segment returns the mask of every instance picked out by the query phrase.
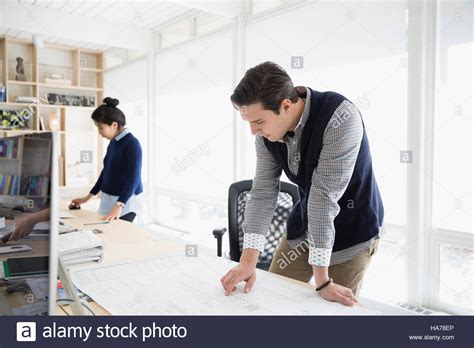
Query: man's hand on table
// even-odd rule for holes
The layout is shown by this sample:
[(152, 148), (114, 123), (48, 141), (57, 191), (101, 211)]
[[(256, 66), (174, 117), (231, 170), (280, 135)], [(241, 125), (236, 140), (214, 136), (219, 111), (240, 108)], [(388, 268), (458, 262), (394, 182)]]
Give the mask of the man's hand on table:
[(256, 266), (258, 259), (259, 255), (259, 251), (254, 249), (244, 249), (239, 264), (227, 272), (221, 279), (221, 283), (225, 290), (226, 295), (230, 295), (236, 288), (236, 285), (243, 281), (246, 283), (244, 290), (245, 294), (250, 291), (256, 280)]

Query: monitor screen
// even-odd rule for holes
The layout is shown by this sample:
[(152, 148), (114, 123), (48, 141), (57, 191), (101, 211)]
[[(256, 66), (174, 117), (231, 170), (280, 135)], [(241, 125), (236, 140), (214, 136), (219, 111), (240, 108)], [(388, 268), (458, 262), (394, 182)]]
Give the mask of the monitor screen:
[(57, 135), (50, 132), (35, 133), (18, 135), (18, 132), (0, 132), (0, 296), (0, 315), (41, 315), (54, 314), (57, 288), (57, 259), (56, 246), (57, 226), (58, 168)]

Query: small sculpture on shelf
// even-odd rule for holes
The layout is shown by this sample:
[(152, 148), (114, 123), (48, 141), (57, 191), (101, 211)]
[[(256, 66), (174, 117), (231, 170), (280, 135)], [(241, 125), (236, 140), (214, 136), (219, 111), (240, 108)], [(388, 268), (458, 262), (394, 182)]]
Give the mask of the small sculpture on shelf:
[(26, 81), (25, 68), (24, 70), (23, 59), (22, 57), (17, 57), (16, 60), (17, 61), (16, 70), (17, 74), (16, 75), (16, 80), (19, 81)]
[(49, 124), (50, 130), (55, 131), (59, 131), (60, 129), (60, 124), (59, 117), (56, 111), (52, 111), (49, 116)]

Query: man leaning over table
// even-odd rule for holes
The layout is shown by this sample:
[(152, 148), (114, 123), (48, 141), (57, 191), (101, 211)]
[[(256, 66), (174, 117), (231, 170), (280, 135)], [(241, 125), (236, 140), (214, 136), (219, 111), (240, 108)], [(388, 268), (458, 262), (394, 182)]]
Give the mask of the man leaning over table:
[(316, 290), (324, 299), (352, 306), (357, 300), (362, 284), (362, 280), (372, 257), (376, 251), (384, 214), (383, 205), (373, 171), (369, 145), (362, 118), (357, 107), (343, 96), (334, 92), (320, 92), (307, 87), (294, 87), (291, 79), (284, 69), (272, 62), (265, 62), (248, 70), (230, 98), (234, 106), (239, 111), (243, 120), (249, 123), (251, 131), (255, 138), (257, 163), (253, 186), (246, 206), (243, 226), (244, 236), (243, 249), (239, 264), (231, 269), (220, 279), (227, 295), (235, 290), (238, 283), (245, 281), (244, 291), (248, 293), (256, 281), (256, 266), (260, 253), (264, 250), (267, 233), (278, 197), (280, 177), (283, 170), (288, 178), (298, 186), (299, 200), (294, 206), (287, 220), (286, 236), (282, 237), (268, 271), (308, 283), (314, 275)]

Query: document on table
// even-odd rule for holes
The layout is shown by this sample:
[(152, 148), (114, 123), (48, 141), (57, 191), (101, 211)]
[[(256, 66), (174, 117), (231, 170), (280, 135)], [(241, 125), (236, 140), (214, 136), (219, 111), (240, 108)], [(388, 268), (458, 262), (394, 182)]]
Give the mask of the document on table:
[(36, 224), (35, 225), (33, 229), (34, 230), (38, 230), (49, 231), (50, 229), (50, 222), (48, 221), (43, 221), (45, 222), (40, 222)]
[(78, 264), (88, 262), (96, 261), (98, 262), (102, 260), (103, 254), (103, 241), (96, 236), (91, 230), (83, 230), (81, 231), (72, 232), (65, 234), (60, 234), (58, 238), (58, 247), (59, 255), (67, 266), (68, 265)]
[(277, 315), (281, 314), (296, 315), (380, 315), (385, 313), (358, 305), (351, 307), (323, 300), (314, 290), (264, 271), (257, 270), (257, 281), (250, 293), (243, 293), (243, 284), (239, 285), (232, 295), (226, 297), (219, 279), (236, 263), (226, 259), (208, 256), (188, 257), (178, 255), (154, 259), (106, 266), (97, 266), (71, 270), (71, 277), (75, 285), (113, 315), (130, 315), (207, 314)]
[(80, 231), (72, 232), (71, 233), (60, 235), (58, 239), (58, 250), (60, 255), (63, 255), (71, 253), (80, 251), (84, 251), (87, 249), (101, 247), (103, 246), (103, 242), (90, 230), (84, 230)]

